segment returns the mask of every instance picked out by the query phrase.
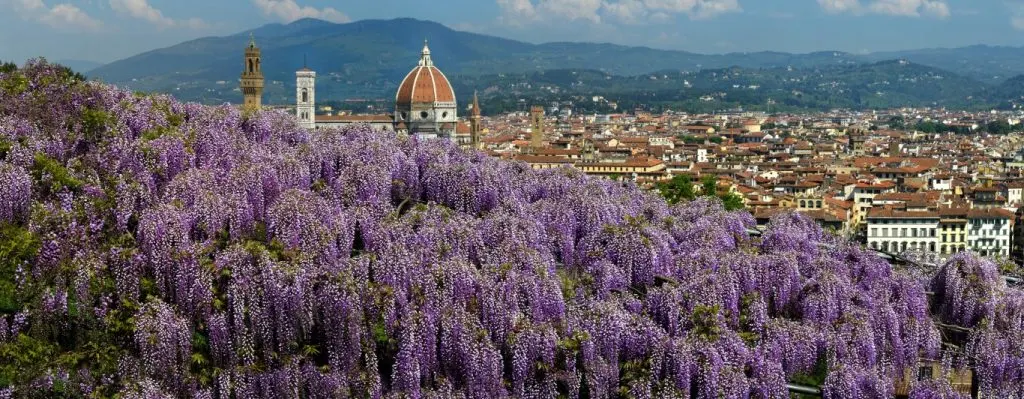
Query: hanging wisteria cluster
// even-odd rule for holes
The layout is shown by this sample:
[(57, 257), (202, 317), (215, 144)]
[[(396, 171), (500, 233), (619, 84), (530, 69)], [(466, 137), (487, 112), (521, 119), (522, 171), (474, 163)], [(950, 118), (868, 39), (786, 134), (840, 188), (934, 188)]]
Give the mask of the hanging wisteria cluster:
[[(750, 214), (726, 212), (717, 200), (702, 199), (676, 207), (632, 185), (591, 178), (571, 169), (532, 171), (528, 165), (495, 160), (444, 141), (420, 141), (362, 127), (312, 132), (299, 129), (288, 115), (269, 111), (246, 114), (230, 106), (207, 107), (75, 80), (57, 67), (34, 60), (17, 72), (0, 76), (0, 250), (8, 251), (0, 265), (0, 396), (85, 396), (238, 398), (337, 397), (484, 398), (786, 398), (790, 382), (815, 383), (827, 398), (892, 397), (898, 381), (929, 362), (943, 362), (948, 373), (973, 368), (985, 397), (1021, 397), (1024, 378), (1024, 294), (1005, 285), (990, 262), (965, 255), (954, 258), (926, 285), (856, 245), (828, 235), (811, 221), (796, 215), (779, 215), (760, 239), (749, 237)], [(909, 383), (915, 398), (957, 397), (944, 374)]]

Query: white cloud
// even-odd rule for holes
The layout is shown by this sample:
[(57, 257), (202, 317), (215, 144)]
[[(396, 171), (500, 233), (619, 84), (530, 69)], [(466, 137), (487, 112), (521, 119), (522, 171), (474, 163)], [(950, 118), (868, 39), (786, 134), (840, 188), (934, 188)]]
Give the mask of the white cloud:
[(952, 14), (946, 0), (874, 0), (865, 5), (858, 0), (817, 0), (823, 10), (829, 13), (851, 13), (859, 15), (869, 13), (898, 16), (918, 17), (923, 16), (929, 16), (942, 19), (947, 18)]
[(943, 0), (877, 0), (870, 5), (871, 11), (882, 14), (901, 16), (916, 16), (927, 15), (941, 18), (945, 18), (949, 17), (950, 13), (948, 5)]
[(513, 25), (520, 25), (531, 22), (543, 21), (550, 22), (582, 20), (593, 23), (599, 23), (609, 20), (626, 23), (660, 22), (670, 20), (672, 15), (684, 14), (693, 19), (708, 18), (726, 13), (742, 11), (738, 0), (496, 0), (502, 11), (501, 21)]
[(819, 5), (827, 12), (832, 13), (854, 12), (858, 12), (861, 8), (859, 0), (818, 0)]
[(47, 8), (46, 7), (42, 0), (12, 0), (13, 6), (21, 12), (33, 11), (43, 9)]
[(286, 23), (292, 22), (299, 19), (306, 18), (314, 18), (338, 23), (349, 22), (350, 18), (343, 13), (331, 7), (327, 7), (320, 9), (308, 6), (301, 6), (293, 0), (253, 0), (253, 2), (265, 15), (274, 17)]
[(1020, 2), (1006, 4), (1011, 10), (1011, 26), (1015, 29), (1020, 30), (1024, 30), (1024, 1)]
[(160, 28), (181, 27), (192, 29), (201, 29), (208, 26), (205, 22), (197, 18), (193, 18), (182, 20), (174, 20), (163, 15), (161, 11), (151, 6), (147, 0), (109, 0), (111, 8), (120, 13), (149, 22)]
[(6, 2), (24, 19), (37, 21), (56, 29), (86, 31), (97, 31), (103, 28), (102, 22), (90, 16), (75, 5), (64, 3), (49, 7), (41, 0), (11, 0)]

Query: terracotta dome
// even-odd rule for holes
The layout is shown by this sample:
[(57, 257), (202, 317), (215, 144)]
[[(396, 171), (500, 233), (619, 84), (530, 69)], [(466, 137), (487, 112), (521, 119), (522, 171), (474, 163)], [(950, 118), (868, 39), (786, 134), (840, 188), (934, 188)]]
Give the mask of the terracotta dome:
[(430, 103), (455, 103), (455, 98), (454, 92), (448, 80), (442, 72), (434, 66), (430, 57), (430, 50), (425, 44), (420, 60), (417, 66), (412, 69), (402, 82), (396, 94), (396, 104), (408, 105)]

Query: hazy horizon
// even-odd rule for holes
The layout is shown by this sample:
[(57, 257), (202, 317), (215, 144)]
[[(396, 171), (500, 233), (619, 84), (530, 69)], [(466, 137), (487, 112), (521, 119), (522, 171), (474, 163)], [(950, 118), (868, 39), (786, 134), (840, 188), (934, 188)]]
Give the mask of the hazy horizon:
[(410, 0), (382, 0), (371, 3), (343, 4), (321, 0), (233, 0), (220, 2), (135, 0), (109, 0), (77, 4), (38, 0), (0, 0), (11, 12), (0, 15), (0, 59), (19, 62), (41, 56), (51, 60), (78, 60), (107, 63), (156, 49), (203, 37), (232, 35), (272, 23), (289, 23), (307, 16), (338, 23), (371, 19), (413, 18), (438, 22), (456, 30), (485, 34), (531, 43), (558, 42), (606, 43), (708, 54), (746, 53), (766, 51), (792, 53), (838, 51), (857, 54), (980, 45), (1017, 47), (1024, 42), (1024, 0), (980, 4), (965, 0), (780, 0), (769, 3), (750, 0), (499, 0), (492, 1), (450, 0), (440, 5)]

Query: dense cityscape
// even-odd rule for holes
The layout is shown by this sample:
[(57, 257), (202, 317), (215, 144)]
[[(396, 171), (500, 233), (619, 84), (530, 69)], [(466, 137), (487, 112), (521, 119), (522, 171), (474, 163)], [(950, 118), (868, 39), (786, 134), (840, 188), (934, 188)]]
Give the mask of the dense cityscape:
[[(819, 0), (815, 17), (766, 9), (750, 0), (636, 1), (503, 0), (466, 4), (451, 13), (501, 12), (490, 28), (467, 24), (462, 29), (410, 18), (372, 20), (408, 0), (344, 6), (363, 20), (311, 0), (256, 0), (206, 4), (231, 9), (188, 19), (186, 6), (137, 0), (78, 5), (16, 0), (0, 18), (0, 34), (38, 24), (50, 28), (0, 54), (74, 54), (78, 40), (113, 61), (92, 63), (35, 56), (0, 64), (0, 398), (230, 399), (257, 398), (847, 399), (1024, 399), (1024, 58), (1018, 46), (975, 46), (916, 50), (698, 53), (652, 47), (651, 35), (699, 31), (699, 37), (738, 38), (713, 24), (762, 16), (763, 36), (780, 43), (785, 30), (832, 19), (861, 22), (834, 43), (959, 43), (939, 26), (985, 43), (995, 25), (954, 25), (973, 16), (1010, 11), (1008, 29), (1024, 31), (1024, 4), (983, 8), (956, 0)], [(642, 46), (577, 41), (532, 43), (492, 36), (490, 29), (572, 39), (613, 37)], [(236, 33), (217, 23), (261, 18), (278, 22)], [(924, 40), (888, 18), (935, 29)], [(753, 49), (767, 43), (734, 25)], [(172, 44), (155, 50), (142, 36)], [(121, 28), (141, 36), (110, 39)], [(698, 28), (663, 24), (675, 18)]]
[[(632, 181), (643, 187), (666, 192), (679, 185), (715, 179), (715, 195), (731, 195), (756, 218), (758, 228), (764, 228), (775, 213), (797, 211), (840, 235), (862, 242), (872, 249), (890, 253), (919, 252), (944, 259), (969, 249), (981, 255), (1019, 263), (1024, 257), (1024, 222), (1016, 211), (1024, 201), (1024, 130), (1021, 123), (1024, 110), (971, 112), (943, 109), (915, 108), (863, 111), (838, 110), (808, 114), (726, 111), (704, 114), (672, 111), (655, 114), (638, 109), (619, 113), (576, 115), (571, 102), (531, 105), (528, 110), (483, 117), (476, 94), (466, 110), (470, 117), (433, 121), (433, 114), (456, 115), (455, 96), (446, 77), (434, 66), (425, 43), (419, 64), (398, 89), (395, 114), (355, 114), (315, 104), (315, 72), (305, 67), (297, 73), (297, 107), (284, 107), (309, 128), (333, 128), (362, 124), (389, 131), (414, 132), (422, 137), (445, 137), (465, 147), (479, 149), (494, 157), (525, 162), (535, 169), (573, 167), (589, 175)], [(430, 84), (431, 93), (417, 94), (412, 86), (422, 68), (429, 68), (442, 85)], [(409, 114), (413, 103), (420, 104), (430, 128)], [(615, 105), (614, 100), (594, 95), (592, 101)], [(439, 92), (446, 91), (446, 99), (436, 99)], [(433, 105), (446, 103), (444, 112)], [(705, 186), (699, 185), (693, 193), (699, 194)]]

